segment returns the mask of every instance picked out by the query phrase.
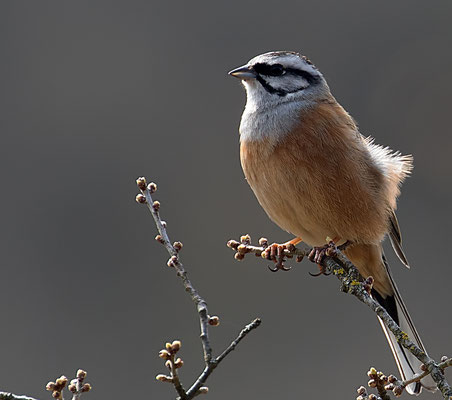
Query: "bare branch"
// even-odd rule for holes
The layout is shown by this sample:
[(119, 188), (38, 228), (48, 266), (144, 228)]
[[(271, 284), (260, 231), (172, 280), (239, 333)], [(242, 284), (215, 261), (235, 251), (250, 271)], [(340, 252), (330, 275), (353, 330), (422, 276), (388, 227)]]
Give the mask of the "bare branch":
[[(325, 269), (323, 272), (334, 275), (340, 280), (342, 291), (353, 295), (375, 312), (394, 335), (398, 342), (400, 344), (409, 351), (424, 365), (425, 373), (424, 377), (430, 374), (445, 399), (452, 400), (452, 389), (445, 377), (443, 370), (447, 365), (443, 366), (430, 357), (411, 340), (406, 333), (404, 333), (388, 313), (378, 302), (374, 300), (370, 294), (374, 278), (370, 277), (364, 280), (360, 275), (358, 270), (331, 241), (325, 248), (325, 252), (321, 259), (321, 263)], [(319, 249), (302, 250), (292, 247), (287, 249), (283, 246), (279, 246), (280, 252), (278, 256), (268, 251), (271, 246), (252, 246), (249, 237), (242, 236), (241, 243), (231, 240), (228, 242), (228, 246), (235, 250), (241, 256), (236, 259), (243, 259), (244, 255), (248, 253), (254, 253), (260, 255), (264, 258), (272, 259), (279, 267), (274, 270), (288, 270), (282, 266), (286, 258), (290, 258), (294, 256), (302, 257), (308, 255), (311, 260), (314, 253), (317, 257)], [(394, 386), (394, 393), (398, 394), (399, 388), (403, 388), (406, 386)], [(416, 379), (420, 380), (421, 376)], [(314, 261), (319, 261), (318, 258)]]
[(163, 349), (160, 353), (160, 357), (165, 359), (170, 372), (170, 376), (159, 374), (156, 378), (161, 381), (172, 383), (181, 400), (189, 400), (200, 394), (207, 393), (208, 388), (203, 386), (210, 375), (219, 364), (237, 345), (248, 333), (259, 326), (261, 322), (258, 318), (253, 321), (242, 330), (238, 336), (218, 357), (214, 357), (209, 338), (209, 326), (215, 326), (219, 325), (219, 318), (216, 316), (210, 316), (208, 310), (206, 302), (194, 287), (188, 277), (187, 272), (180, 260), (179, 253), (183, 246), (181, 242), (171, 242), (166, 228), (166, 223), (160, 218), (160, 203), (153, 200), (152, 195), (157, 190), (157, 186), (154, 182), (147, 185), (145, 178), (137, 178), (137, 185), (141, 192), (136, 198), (137, 202), (146, 205), (151, 213), (159, 233), (155, 239), (159, 242), (164, 245), (170, 256), (167, 265), (174, 268), (177, 274), (181, 279), (185, 289), (189, 294), (196, 306), (200, 322), (200, 336), (203, 348), (205, 367), (197, 379), (187, 391), (183, 387), (181, 383), (177, 372), (178, 364), (182, 367), (183, 363), (181, 359), (175, 360), (175, 354), (178, 350), (173, 349), (174, 344), (167, 343), (166, 349)]
[(0, 400), (38, 400), (34, 398), (26, 395), (16, 395), (12, 393), (4, 392), (0, 392)]
[(235, 348), (242, 339), (252, 330), (256, 328), (261, 324), (261, 319), (257, 318), (249, 324), (241, 331), (236, 339), (216, 358), (216, 362), (217, 364), (221, 362), (231, 351), (235, 350)]
[[(425, 377), (431, 373), (427, 370), (423, 372), (416, 375), (412, 378), (408, 380), (402, 381), (402, 385), (405, 387), (412, 383), (417, 382), (424, 378)], [(442, 362), (438, 364), (438, 367), (442, 370), (443, 370), (448, 367), (452, 366), (452, 358), (442, 357)]]
[[(144, 178), (139, 178), (136, 183), (145, 199), (146, 204), (153, 217), (159, 233), (156, 239), (165, 246), (170, 256), (168, 266), (174, 267), (178, 275), (182, 280), (185, 289), (190, 295), (192, 300), (195, 304), (199, 315), (201, 332), (200, 338), (201, 338), (204, 354), (204, 360), (207, 366), (212, 357), (212, 351), (209, 340), (208, 331), (208, 311), (206, 302), (199, 294), (193, 286), (187, 275), (185, 268), (179, 259), (179, 252), (170, 241), (167, 231), (165, 223), (161, 220), (159, 210), (161, 204), (157, 201), (153, 201), (151, 194), (157, 190), (157, 186), (154, 182), (146, 186), (146, 182)], [(137, 201), (139, 201), (137, 196)]]
[(209, 376), (218, 365), (230, 352), (234, 350), (238, 343), (250, 332), (261, 324), (261, 319), (257, 318), (249, 324), (241, 331), (236, 339), (212, 362), (206, 367), (191, 388), (187, 391), (187, 395), (195, 395), (202, 386), (206, 381)]

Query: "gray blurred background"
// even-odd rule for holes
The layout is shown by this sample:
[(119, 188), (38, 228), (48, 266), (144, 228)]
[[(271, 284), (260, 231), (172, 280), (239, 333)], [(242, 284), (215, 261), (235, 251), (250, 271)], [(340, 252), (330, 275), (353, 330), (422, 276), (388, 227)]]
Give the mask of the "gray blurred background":
[[(172, 239), (184, 242), (182, 258), (194, 283), (209, 304), (211, 313), (221, 316), (221, 326), (210, 331), (214, 348), (218, 354), (248, 321), (259, 315), (264, 321), (209, 379), (209, 399), (337, 398), (354, 399), (357, 387), (367, 381), (366, 370), (371, 364), (389, 374), (397, 370), (375, 316), (355, 299), (341, 293), (336, 278), (312, 278), (307, 274), (317, 269), (307, 262), (286, 273), (270, 274), (265, 263), (250, 256), (239, 264), (224, 243), (247, 232), (256, 240), (264, 235), (276, 242), (290, 238), (267, 219), (244, 180), (239, 162), (237, 129), (246, 97), (239, 83), (226, 72), (260, 53), (272, 50), (297, 50), (309, 56), (326, 77), (335, 96), (359, 123), (363, 133), (392, 148), (415, 155), (415, 173), (404, 185), (398, 213), (412, 270), (405, 270), (389, 251), (396, 279), (431, 356), (452, 355), (450, 307), (451, 268), (449, 258), (441, 253), (448, 246), (452, 227), (449, 208), (452, 199), (450, 150), (452, 143), (450, 122), (452, 81), (451, 24), (451, 1), (281, 1), (173, 2), (135, 0), (121, 1), (40, 1), (4, 0), (0, 4), (1, 241), (0, 247), (1, 389), (50, 399), (43, 386), (62, 372), (72, 378), (77, 368), (85, 368), (95, 389), (89, 399), (151, 398), (174, 399), (172, 386), (155, 381), (154, 376), (166, 370), (157, 355), (166, 340), (182, 339), (183, 381), (187, 386), (203, 368), (196, 311), (172, 270), (166, 267), (167, 253), (153, 240), (156, 231), (149, 212), (135, 203), (136, 177), (143, 175), (159, 184), (157, 195)], [(440, 397), (423, 393), (425, 399)]]

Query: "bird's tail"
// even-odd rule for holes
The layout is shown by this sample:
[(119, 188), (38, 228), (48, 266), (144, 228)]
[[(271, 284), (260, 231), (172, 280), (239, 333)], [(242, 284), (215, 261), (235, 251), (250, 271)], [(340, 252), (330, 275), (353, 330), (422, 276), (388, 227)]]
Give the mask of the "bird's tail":
[[(382, 254), (383, 261), (395, 295), (384, 298), (372, 289), (372, 295), (388, 312), (394, 320), (400, 327), (419, 348), (426, 352), (422, 342), (419, 336), (398, 290), (384, 255)], [(420, 361), (398, 343), (395, 337), (392, 333), (385, 325), (382, 320), (378, 318), (390, 346), (401, 376), (403, 380), (411, 379), (415, 374), (420, 372)], [(418, 395), (421, 391), (423, 387), (431, 391), (436, 390), (437, 386), (429, 374), (419, 382), (412, 383), (406, 387), (407, 392), (411, 394)]]

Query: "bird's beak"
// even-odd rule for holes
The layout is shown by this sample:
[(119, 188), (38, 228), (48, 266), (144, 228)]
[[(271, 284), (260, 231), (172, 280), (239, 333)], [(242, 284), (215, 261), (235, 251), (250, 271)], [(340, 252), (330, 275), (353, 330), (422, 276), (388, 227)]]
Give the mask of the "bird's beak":
[(241, 67), (231, 70), (228, 74), (239, 79), (244, 80), (249, 80), (254, 79), (256, 78), (256, 74), (252, 67), (246, 65)]

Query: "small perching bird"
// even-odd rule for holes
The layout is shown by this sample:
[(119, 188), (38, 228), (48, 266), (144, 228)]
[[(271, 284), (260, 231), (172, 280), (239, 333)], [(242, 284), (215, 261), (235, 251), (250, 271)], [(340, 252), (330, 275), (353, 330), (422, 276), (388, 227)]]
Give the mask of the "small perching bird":
[[(322, 247), (329, 236), (336, 244), (351, 243), (344, 252), (357, 267), (363, 277), (373, 276), (374, 280), (372, 295), (420, 348), (424, 348), (393, 279), (382, 249), (383, 238), (388, 234), (394, 249), (403, 264), (409, 268), (402, 246), (401, 234), (395, 213), (397, 197), (400, 193), (399, 186), (412, 169), (412, 158), (375, 144), (372, 139), (361, 135), (355, 122), (334, 98), (323, 76), (307, 58), (295, 52), (277, 51), (259, 55), (240, 68), (232, 70), (229, 74), (240, 79), (246, 89), (247, 101), (240, 125), (240, 155), (244, 173), (259, 202), (271, 219), (283, 229), (297, 237), (289, 242), (295, 244), (302, 240), (312, 247)], [(409, 379), (419, 371), (420, 363), (412, 354), (399, 345), (391, 332), (381, 323), (403, 380)], [(422, 386), (430, 390), (437, 388), (429, 375), (421, 381), (407, 386), (408, 393), (419, 394)]]

